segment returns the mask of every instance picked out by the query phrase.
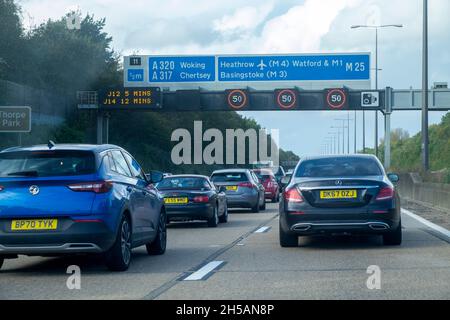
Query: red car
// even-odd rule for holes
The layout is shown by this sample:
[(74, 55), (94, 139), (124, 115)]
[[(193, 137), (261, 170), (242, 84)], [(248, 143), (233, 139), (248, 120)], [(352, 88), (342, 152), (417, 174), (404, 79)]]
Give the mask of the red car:
[(265, 198), (271, 200), (271, 202), (275, 203), (279, 202), (280, 190), (280, 189), (275, 176), (271, 170), (265, 169), (256, 169), (252, 171), (257, 175), (257, 176), (263, 185), (265, 189)]

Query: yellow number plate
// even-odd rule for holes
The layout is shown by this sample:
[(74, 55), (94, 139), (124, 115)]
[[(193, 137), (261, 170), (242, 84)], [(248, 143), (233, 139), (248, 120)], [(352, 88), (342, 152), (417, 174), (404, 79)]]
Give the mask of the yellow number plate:
[(321, 191), (320, 194), (320, 198), (323, 199), (356, 199), (357, 197), (357, 190), (330, 190), (326, 191)]
[(187, 204), (188, 202), (188, 198), (165, 198), (164, 201), (167, 204)]
[(38, 220), (13, 220), (11, 224), (11, 230), (14, 231), (22, 231), (43, 230), (56, 230), (58, 225), (58, 220), (56, 219), (40, 219)]
[(236, 186), (226, 186), (226, 190), (229, 191), (237, 191), (238, 187)]

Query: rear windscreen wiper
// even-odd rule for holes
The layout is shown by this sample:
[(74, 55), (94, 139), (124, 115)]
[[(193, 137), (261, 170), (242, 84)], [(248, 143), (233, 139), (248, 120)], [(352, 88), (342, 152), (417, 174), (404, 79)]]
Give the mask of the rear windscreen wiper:
[(14, 172), (6, 174), (9, 176), (17, 176), (32, 177), (36, 177), (38, 176), (38, 172), (36, 171), (21, 171), (17, 172)]

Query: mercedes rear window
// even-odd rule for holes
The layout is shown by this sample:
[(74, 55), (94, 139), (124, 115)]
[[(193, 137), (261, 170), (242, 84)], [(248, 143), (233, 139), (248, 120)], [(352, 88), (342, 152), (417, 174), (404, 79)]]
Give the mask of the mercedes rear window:
[(211, 180), (215, 183), (235, 182), (248, 182), (249, 180), (246, 174), (247, 173), (241, 173), (237, 172), (235, 173), (217, 173), (212, 175)]
[(61, 150), (57, 151), (31, 151), (11, 152), (0, 154), (0, 177), (41, 177), (70, 176), (83, 175), (95, 173), (96, 167), (95, 157), (93, 152), (85, 151), (72, 151)]
[(383, 175), (383, 171), (377, 162), (373, 159), (367, 158), (350, 157), (346, 158), (326, 158), (303, 161), (298, 168), (295, 176), (299, 178), (332, 178), (366, 176), (379, 176)]

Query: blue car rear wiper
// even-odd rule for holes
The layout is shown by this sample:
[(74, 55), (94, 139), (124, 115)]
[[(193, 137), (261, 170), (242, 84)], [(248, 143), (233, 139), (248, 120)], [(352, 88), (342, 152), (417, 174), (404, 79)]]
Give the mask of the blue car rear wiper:
[(39, 175), (37, 171), (20, 171), (18, 172), (8, 173), (7, 176), (16, 176), (33, 177), (37, 177)]

